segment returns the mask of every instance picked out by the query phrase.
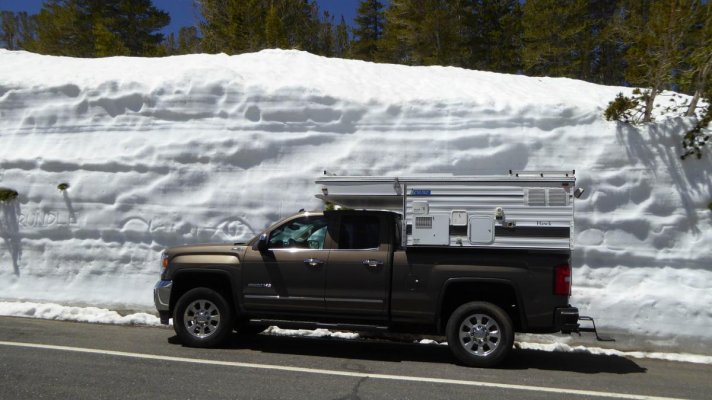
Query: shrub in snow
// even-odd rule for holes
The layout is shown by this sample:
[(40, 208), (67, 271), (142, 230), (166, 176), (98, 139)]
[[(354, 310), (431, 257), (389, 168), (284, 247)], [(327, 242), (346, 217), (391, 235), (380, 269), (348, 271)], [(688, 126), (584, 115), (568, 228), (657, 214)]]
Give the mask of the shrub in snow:
[(18, 192), (12, 189), (0, 187), (0, 202), (8, 202), (13, 200), (17, 198), (18, 194)]
[(702, 150), (708, 143), (712, 135), (705, 133), (704, 129), (707, 128), (712, 120), (712, 105), (708, 105), (703, 116), (691, 130), (686, 133), (683, 139), (683, 148), (685, 149), (685, 153), (681, 157), (683, 160), (691, 155), (695, 155), (697, 159), (702, 158)]
[(63, 191), (67, 190), (70, 186), (68, 183), (59, 183), (57, 187), (58, 190)]
[(636, 96), (629, 97), (619, 93), (614, 100), (609, 103), (604, 113), (605, 118), (610, 121), (612, 120), (635, 124), (640, 122), (644, 114), (643, 110), (641, 107), (641, 100), (645, 100), (645, 94), (641, 93), (639, 89), (635, 89), (632, 93)]

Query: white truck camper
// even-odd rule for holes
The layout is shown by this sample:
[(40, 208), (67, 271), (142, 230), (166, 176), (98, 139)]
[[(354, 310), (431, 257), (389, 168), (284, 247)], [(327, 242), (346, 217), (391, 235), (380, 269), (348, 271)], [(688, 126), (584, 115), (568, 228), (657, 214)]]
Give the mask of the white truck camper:
[(334, 176), (327, 173), (315, 181), (321, 186), (321, 193), (317, 197), (332, 204), (352, 209), (376, 209), (396, 211), (403, 215), (402, 246), (442, 246), (461, 247), (571, 250), (573, 246), (574, 228), (574, 201), (584, 190), (575, 188), (575, 171), (510, 171), (506, 176), (468, 176), (440, 175), (393, 177), (377, 176)]

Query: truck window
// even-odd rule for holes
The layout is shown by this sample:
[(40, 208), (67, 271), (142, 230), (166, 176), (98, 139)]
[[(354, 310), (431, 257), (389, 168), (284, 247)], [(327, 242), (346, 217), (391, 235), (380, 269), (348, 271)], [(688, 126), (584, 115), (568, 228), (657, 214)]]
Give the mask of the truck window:
[(380, 219), (376, 216), (342, 216), (341, 221), (338, 245), (338, 249), (365, 249), (378, 248), (380, 244)]
[(276, 228), (270, 233), (269, 244), (269, 249), (280, 248), (294, 248), (317, 249), (323, 249), (326, 235), (327, 219), (322, 216), (315, 216), (311, 217), (302, 217), (287, 222)]

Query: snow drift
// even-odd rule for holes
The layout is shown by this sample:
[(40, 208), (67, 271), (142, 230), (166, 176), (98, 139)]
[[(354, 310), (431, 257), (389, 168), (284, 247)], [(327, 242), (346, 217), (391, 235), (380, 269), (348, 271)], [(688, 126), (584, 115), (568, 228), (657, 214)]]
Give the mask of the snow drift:
[[(151, 59), (134, 58), (74, 59), (0, 50), (0, 186), (20, 192), (17, 201), (0, 203), (0, 298), (5, 300), (44, 301), (147, 311), (152, 310), (152, 286), (158, 278), (160, 249), (184, 243), (248, 239), (270, 223), (301, 208), (320, 208), (313, 179), (326, 170), (339, 174), (398, 175), (427, 173), (502, 174), (511, 169), (576, 169), (579, 185), (588, 189), (576, 207), (576, 238), (573, 303), (598, 319), (603, 327), (656, 338), (694, 337), (712, 339), (712, 219), (706, 205), (712, 198), (712, 157), (681, 162), (680, 137), (693, 123), (680, 117), (637, 128), (603, 120), (601, 114), (608, 101), (625, 88), (601, 86), (569, 79), (535, 78), (442, 67), (412, 67), (323, 58), (302, 52), (273, 50), (237, 56), (197, 55)], [(659, 99), (666, 105), (686, 101), (669, 93)], [(64, 192), (57, 188), (62, 182), (70, 185)]]

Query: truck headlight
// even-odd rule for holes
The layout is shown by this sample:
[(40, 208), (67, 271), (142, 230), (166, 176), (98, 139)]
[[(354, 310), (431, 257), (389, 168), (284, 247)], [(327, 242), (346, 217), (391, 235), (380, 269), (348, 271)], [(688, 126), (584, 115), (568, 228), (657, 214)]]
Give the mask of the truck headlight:
[(165, 252), (161, 254), (161, 272), (165, 272), (166, 269), (169, 263), (169, 258), (168, 256)]

